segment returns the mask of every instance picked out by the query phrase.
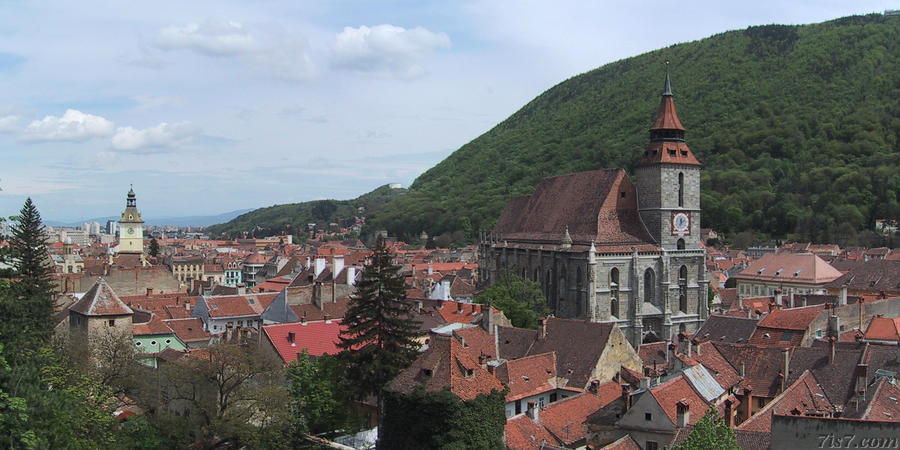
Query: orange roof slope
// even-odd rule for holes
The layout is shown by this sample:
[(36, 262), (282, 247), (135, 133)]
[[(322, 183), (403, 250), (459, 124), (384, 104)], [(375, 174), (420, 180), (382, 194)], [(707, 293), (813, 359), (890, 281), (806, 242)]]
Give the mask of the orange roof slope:
[(866, 330), (864, 338), (874, 340), (896, 341), (900, 341), (900, 318), (873, 317), (870, 322)]
[(811, 372), (807, 371), (782, 393), (754, 415), (740, 425), (737, 430), (771, 432), (773, 414), (786, 415), (812, 415), (817, 416), (829, 414), (834, 411), (834, 407), (829, 401), (823, 390)]
[(811, 283), (816, 284), (824, 284), (841, 277), (842, 273), (831, 266), (820, 257), (811, 253), (769, 253), (752, 263), (738, 274), (735, 278), (767, 281)]
[(87, 291), (81, 299), (70, 307), (70, 311), (76, 312), (86, 316), (114, 316), (129, 315), (133, 314), (133, 310), (126, 305), (115, 293), (105, 280), (100, 279)]

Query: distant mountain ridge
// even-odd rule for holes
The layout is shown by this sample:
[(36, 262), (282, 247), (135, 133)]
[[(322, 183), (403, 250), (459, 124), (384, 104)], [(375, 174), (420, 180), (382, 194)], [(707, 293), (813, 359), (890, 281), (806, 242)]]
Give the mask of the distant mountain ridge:
[[(252, 210), (253, 209), (242, 209), (214, 215), (200, 216), (166, 217), (168, 218), (149, 218), (145, 217), (147, 225), (158, 226), (208, 226), (228, 221)], [(121, 216), (111, 216), (87, 219), (76, 222), (66, 222), (50, 220), (45, 220), (43, 224), (58, 227), (79, 227), (82, 223), (89, 222), (97, 222), (104, 226), (108, 220), (119, 220)]]
[(852, 244), (860, 230), (873, 228), (875, 219), (900, 217), (900, 27), (900, 16), (873, 14), (802, 26), (768, 25), (723, 33), (617, 61), (564, 81), (542, 93), (504, 121), (467, 144), (415, 180), (407, 194), (381, 209), (368, 219), (371, 226), (408, 239), (424, 231), (434, 235), (463, 229), (471, 238), (478, 229), (491, 229), (509, 197), (529, 194), (543, 177), (601, 168), (623, 168), (630, 171), (648, 143), (648, 130), (657, 106), (668, 59), (679, 116), (687, 131), (687, 143), (705, 165), (701, 180), (702, 226), (730, 233), (751, 231), (808, 240)]

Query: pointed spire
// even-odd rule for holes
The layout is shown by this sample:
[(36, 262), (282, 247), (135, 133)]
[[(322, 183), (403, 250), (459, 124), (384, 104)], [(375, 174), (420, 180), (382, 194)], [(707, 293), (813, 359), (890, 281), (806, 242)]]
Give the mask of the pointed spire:
[(664, 91), (660, 94), (663, 96), (674, 96), (671, 86), (669, 71), (669, 61), (666, 61), (666, 74), (665, 78)]
[(573, 241), (569, 232), (568, 226), (566, 226), (565, 231), (565, 233), (561, 241), (561, 246), (559, 247), (566, 249), (571, 248), (572, 244)]

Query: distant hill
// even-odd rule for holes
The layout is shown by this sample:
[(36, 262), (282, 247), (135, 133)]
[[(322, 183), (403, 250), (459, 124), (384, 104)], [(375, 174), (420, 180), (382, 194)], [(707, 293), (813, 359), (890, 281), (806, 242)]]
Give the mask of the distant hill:
[[(225, 223), (208, 227), (206, 231), (212, 235), (221, 235), (235, 237), (246, 231), (258, 237), (269, 236), (284, 232), (289, 233), (306, 230), (309, 223), (316, 223), (322, 226), (332, 223), (352, 225), (356, 216), (367, 215), (378, 210), (387, 203), (401, 198), (408, 190), (401, 188), (393, 188), (385, 185), (351, 200), (322, 200), (280, 205), (257, 209), (239, 216)], [(362, 213), (357, 209), (363, 208)]]
[[(164, 218), (146, 218), (146, 225), (159, 226), (169, 225), (172, 226), (207, 226), (228, 221), (251, 210), (252, 209), (242, 209), (215, 215), (201, 216), (170, 217)], [(58, 227), (79, 227), (82, 223), (89, 222), (97, 222), (104, 226), (108, 220), (120, 220), (120, 215), (87, 219), (76, 222), (65, 222), (50, 220), (43, 221), (46, 225)]]
[(669, 60), (679, 115), (687, 130), (687, 142), (705, 166), (702, 178), (703, 226), (729, 232), (752, 230), (780, 237), (793, 233), (804, 239), (839, 242), (854, 239), (858, 230), (870, 228), (876, 218), (900, 217), (900, 23), (900, 18), (872, 14), (801, 26), (769, 25), (728, 32), (618, 61), (572, 78), (550, 88), (500, 124), (465, 145), (417, 179), (406, 194), (377, 211), (368, 219), (374, 228), (385, 228), (405, 238), (426, 230), (431, 235), (464, 229), (471, 239), (478, 229), (491, 229), (508, 197), (530, 193), (542, 177), (606, 167), (631, 169), (648, 141), (648, 130), (662, 90), (665, 60)]

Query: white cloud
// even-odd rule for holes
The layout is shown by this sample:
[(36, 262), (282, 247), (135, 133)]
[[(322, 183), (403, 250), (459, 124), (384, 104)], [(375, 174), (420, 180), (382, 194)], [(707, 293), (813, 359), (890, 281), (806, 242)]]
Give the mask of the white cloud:
[(136, 150), (148, 148), (166, 148), (177, 147), (190, 141), (200, 131), (197, 127), (189, 123), (179, 123), (171, 124), (163, 122), (158, 125), (144, 129), (136, 129), (132, 127), (119, 127), (111, 141), (112, 147), (117, 150)]
[(420, 63), (430, 54), (437, 49), (445, 49), (451, 46), (450, 38), (443, 32), (436, 33), (421, 27), (407, 29), (387, 24), (373, 26), (347, 27), (336, 35), (333, 47), (334, 53), (334, 67), (364, 72), (383, 73), (406, 77), (415, 77), (425, 72)]
[(16, 130), (18, 126), (19, 117), (14, 115), (8, 115), (4, 116), (0, 116), (0, 132), (11, 132)]
[(48, 116), (41, 120), (36, 120), (30, 123), (24, 131), (23, 138), (27, 140), (44, 141), (83, 141), (98, 137), (106, 137), (112, 135), (115, 129), (114, 123), (102, 117), (84, 113), (73, 109), (68, 109), (62, 117)]
[(208, 20), (201, 24), (192, 23), (182, 26), (171, 26), (161, 29), (155, 39), (156, 46), (164, 50), (183, 49), (191, 50), (211, 56), (231, 56), (255, 52), (259, 47), (258, 42), (241, 23), (233, 21)]

